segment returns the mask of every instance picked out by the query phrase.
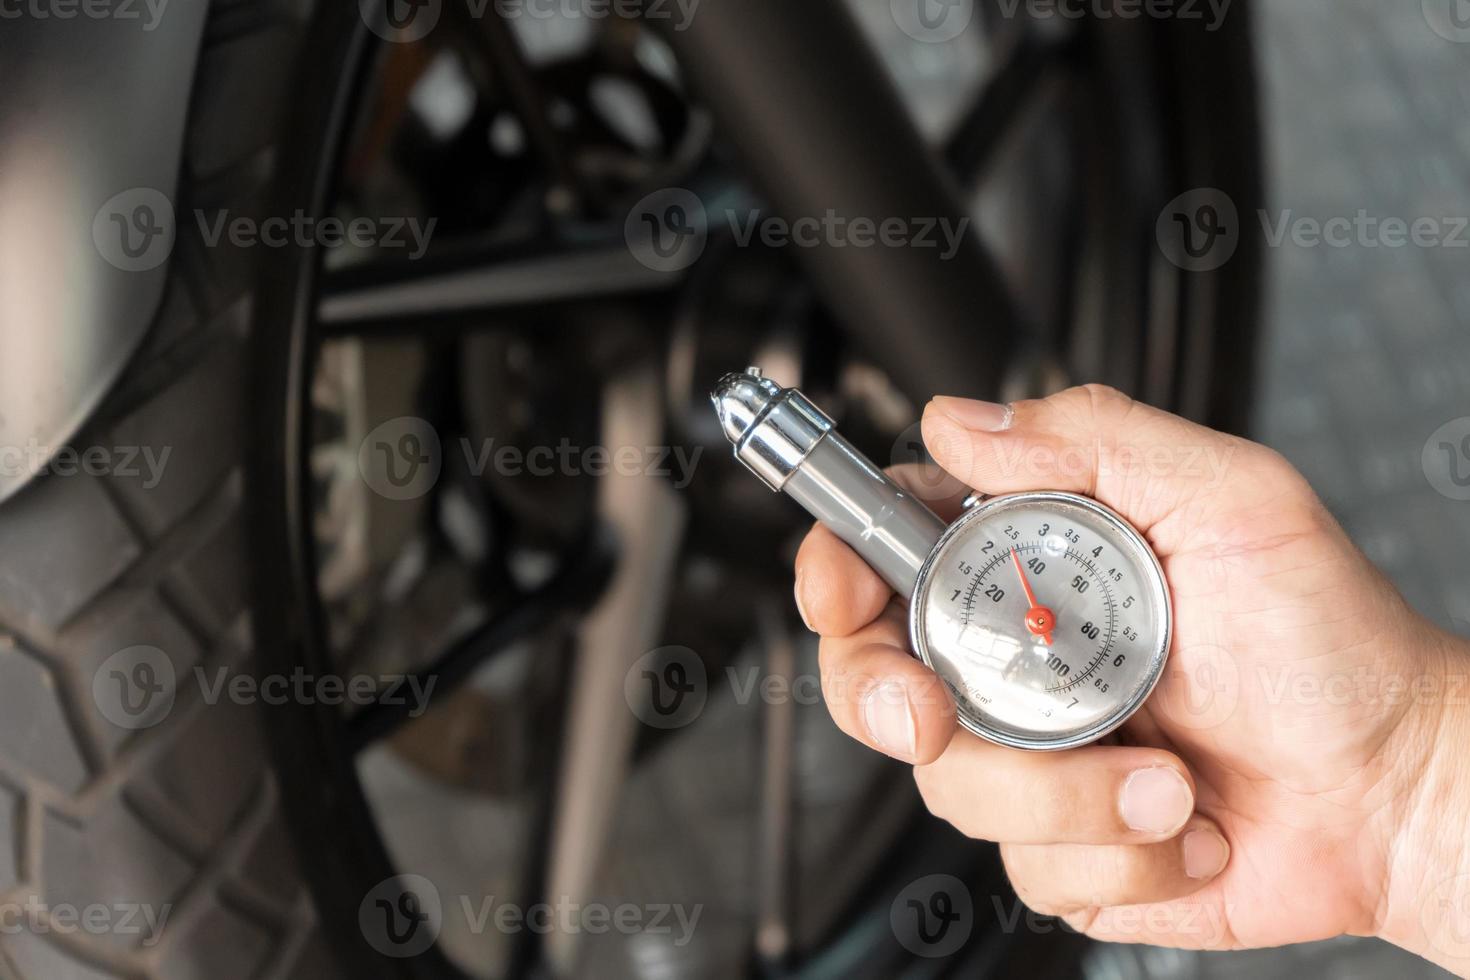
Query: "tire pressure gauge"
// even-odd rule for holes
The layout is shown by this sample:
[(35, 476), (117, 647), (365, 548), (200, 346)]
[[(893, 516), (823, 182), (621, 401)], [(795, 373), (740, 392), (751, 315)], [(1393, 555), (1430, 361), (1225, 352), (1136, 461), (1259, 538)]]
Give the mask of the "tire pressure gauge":
[(738, 459), (773, 490), (786, 493), (849, 545), (900, 595), (908, 597), (910, 638), (914, 652), (948, 684), (964, 728), (995, 743), (1029, 750), (1060, 750), (1088, 744), (1116, 729), (1141, 707), (1162, 674), (1171, 638), (1171, 604), (1162, 568), (1142, 536), (1118, 514), (1088, 497), (1048, 491), (969, 499), (961, 517), (949, 527), (835, 432), (832, 420), (796, 389), (782, 389), (753, 368), (722, 378), (711, 397)]

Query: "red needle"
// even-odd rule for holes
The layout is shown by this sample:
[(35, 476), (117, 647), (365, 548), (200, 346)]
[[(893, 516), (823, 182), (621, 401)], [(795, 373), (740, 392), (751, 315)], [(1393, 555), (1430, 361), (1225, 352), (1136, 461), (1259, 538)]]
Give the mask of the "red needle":
[(1022, 567), (1018, 549), (1013, 549), (1011, 555), (1023, 589), (1030, 606), (1025, 619), (1025, 625), (1032, 634), (1041, 638), (1046, 645), (1052, 645), (1052, 631), (1055, 625), (1055, 614), (1048, 608), (1040, 605)]

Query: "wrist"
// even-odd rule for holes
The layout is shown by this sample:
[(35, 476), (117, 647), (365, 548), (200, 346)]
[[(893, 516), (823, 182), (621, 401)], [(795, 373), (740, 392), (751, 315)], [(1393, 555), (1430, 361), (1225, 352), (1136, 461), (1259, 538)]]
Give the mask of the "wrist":
[(1425, 670), (1436, 672), (1433, 686), (1442, 695), (1416, 707), (1404, 718), (1404, 743), (1390, 763), (1400, 770), (1394, 776), (1403, 788), (1384, 843), (1385, 880), (1378, 936), (1465, 977), (1470, 977), (1470, 643), (1427, 626), (1422, 648)]

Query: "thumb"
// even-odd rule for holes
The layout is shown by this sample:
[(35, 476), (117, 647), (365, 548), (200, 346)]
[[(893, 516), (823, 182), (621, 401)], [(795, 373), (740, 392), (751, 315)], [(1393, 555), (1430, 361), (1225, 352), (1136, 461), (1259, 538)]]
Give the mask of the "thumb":
[(975, 490), (993, 494), (1056, 489), (1088, 495), (1122, 513), (1145, 532), (1202, 495), (1226, 489), (1238, 457), (1255, 449), (1251, 444), (1140, 403), (1107, 386), (1093, 385), (1070, 389), (1044, 399), (1019, 402), (1009, 406), (952, 398), (935, 398), (926, 408), (922, 425), (925, 442), (938, 464)]

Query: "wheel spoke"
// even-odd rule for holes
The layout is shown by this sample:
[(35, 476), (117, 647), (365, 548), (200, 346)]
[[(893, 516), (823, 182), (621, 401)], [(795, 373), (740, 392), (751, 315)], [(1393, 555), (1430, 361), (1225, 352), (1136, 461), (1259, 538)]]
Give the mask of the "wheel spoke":
[(954, 172), (967, 187), (978, 184), (1024, 110), (1040, 91), (1047, 76), (1059, 65), (1067, 40), (1034, 30), (1020, 29), (1009, 32), (999, 57), (999, 63), (972, 106), (956, 125), (945, 146), (945, 155)]
[[(790, 955), (793, 939), (797, 932), (795, 880), (793, 855), (796, 847), (794, 820), (796, 708), (792, 698), (771, 699), (765, 707), (760, 802), (761, 811), (757, 870), (758, 894), (756, 952), (770, 974), (777, 974)], [(761, 641), (766, 651), (767, 675), (789, 685), (796, 681), (797, 651), (793, 632), (789, 626), (784, 606), (768, 602), (762, 606), (759, 623)]]
[(683, 274), (655, 270), (639, 262), (622, 240), (574, 247), (558, 245), (538, 251), (522, 246), (489, 248), (473, 254), (373, 262), (325, 273), (317, 313), (321, 335), (327, 337), (379, 332), (409, 332), (433, 328), (446, 319), (548, 310), (597, 301), (664, 293), (682, 282)]
[(545, 626), (564, 613), (581, 611), (597, 600), (610, 577), (614, 561), (613, 548), (605, 536), (590, 535), (576, 547), (568, 549), (557, 573), (545, 584), (509, 602), (505, 612), (491, 619), (450, 645), (433, 663), (385, 694), (390, 695), (358, 711), (347, 722), (347, 737), (352, 747), (359, 752), (392, 733), (410, 719), (410, 711), (424, 706), (412, 704), (402, 693), (408, 690), (432, 690), (435, 697), (445, 698), (473, 675), (477, 667), (501, 650)]

